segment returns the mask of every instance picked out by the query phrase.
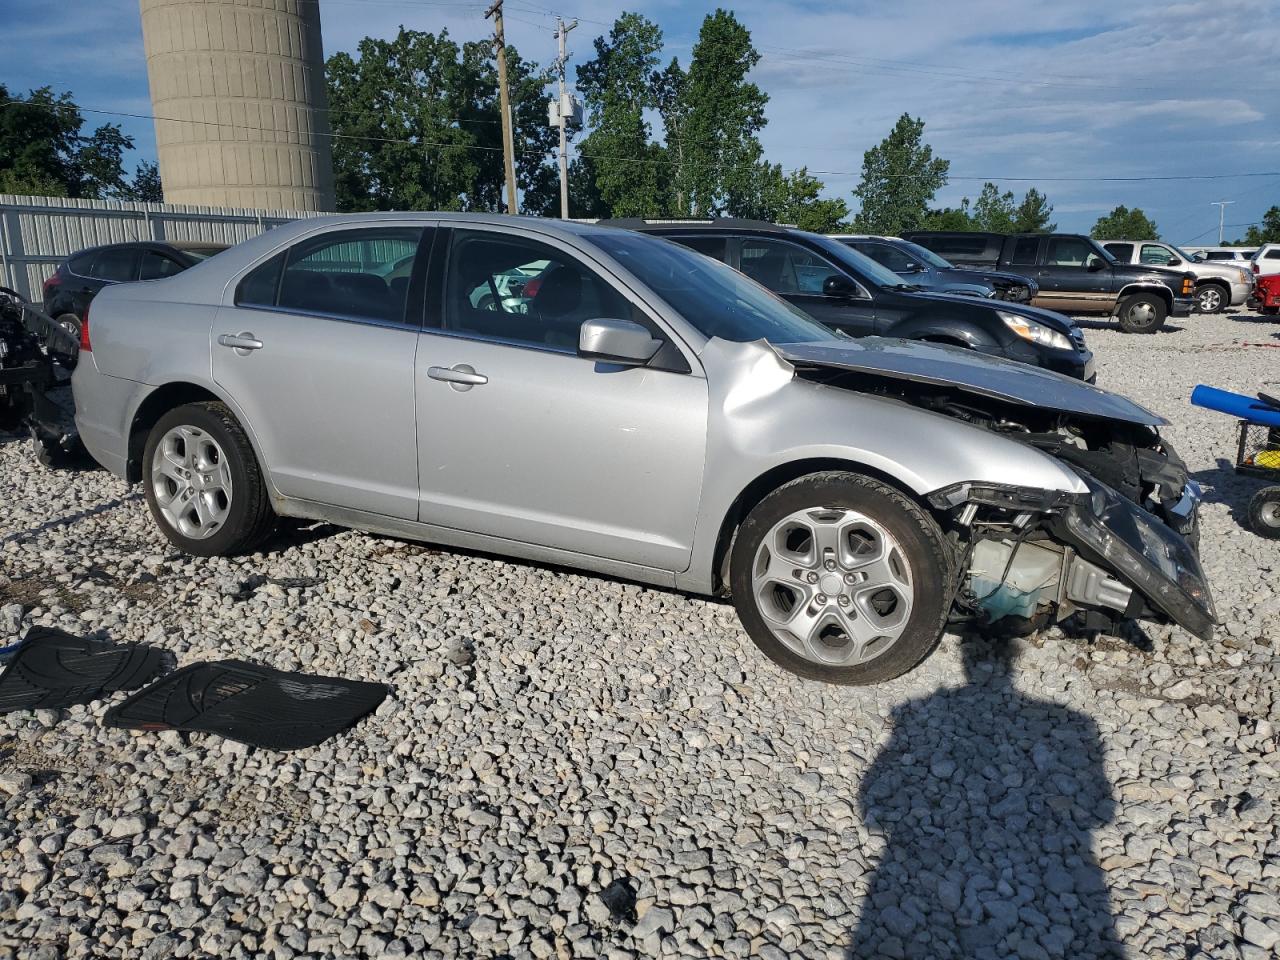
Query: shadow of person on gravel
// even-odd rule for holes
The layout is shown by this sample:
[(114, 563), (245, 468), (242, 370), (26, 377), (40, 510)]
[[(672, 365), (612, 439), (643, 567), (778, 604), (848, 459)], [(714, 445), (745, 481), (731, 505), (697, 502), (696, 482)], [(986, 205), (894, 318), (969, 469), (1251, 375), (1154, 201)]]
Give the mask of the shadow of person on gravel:
[(850, 960), (878, 958), (1072, 958), (1122, 957), (1103, 875), (1091, 852), (1091, 831), (1113, 819), (1114, 799), (1103, 769), (1100, 736), (1091, 718), (1052, 702), (1025, 695), (1014, 688), (1012, 667), (1018, 651), (1015, 640), (965, 640), (964, 661), (968, 683), (902, 704), (893, 711), (893, 734), (864, 779), (859, 798), (867, 827), (884, 834), (886, 845), (846, 956)]

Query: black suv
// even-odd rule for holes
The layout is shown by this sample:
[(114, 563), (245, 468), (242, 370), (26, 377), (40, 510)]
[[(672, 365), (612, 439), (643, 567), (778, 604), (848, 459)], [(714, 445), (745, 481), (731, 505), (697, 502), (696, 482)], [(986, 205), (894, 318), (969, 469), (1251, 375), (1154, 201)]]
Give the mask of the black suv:
[(1160, 329), (1167, 316), (1189, 317), (1195, 304), (1195, 276), (1189, 272), (1147, 265), (1120, 263), (1093, 238), (1071, 234), (1034, 234), (1012, 235), (976, 232), (914, 232), (904, 237), (959, 265), (1025, 272), (1037, 281), (1041, 290), (1032, 303), (1038, 306), (1084, 313), (1106, 313), (1117, 317), (1122, 331), (1134, 333), (1153, 333)]
[(731, 265), (829, 327), (853, 336), (877, 335), (949, 344), (1034, 365), (1091, 382), (1095, 379), (1093, 355), (1086, 349), (1083, 333), (1066, 316), (1029, 306), (968, 296), (924, 292), (876, 262), (836, 240), (821, 235), (757, 221), (726, 219), (691, 222), (621, 219), (602, 222), (664, 237)]
[(43, 285), (44, 311), (77, 338), (88, 305), (99, 290), (112, 283), (159, 279), (176, 274), (225, 249), (227, 244), (207, 242), (181, 242), (173, 244), (161, 242), (140, 241), (117, 243), (94, 247), (77, 252), (61, 263)]

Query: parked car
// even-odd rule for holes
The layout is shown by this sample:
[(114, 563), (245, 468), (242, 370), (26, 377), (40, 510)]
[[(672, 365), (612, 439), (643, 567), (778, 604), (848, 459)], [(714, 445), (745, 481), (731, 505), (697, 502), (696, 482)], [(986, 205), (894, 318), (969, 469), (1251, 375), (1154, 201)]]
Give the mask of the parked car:
[[(1035, 368), (970, 351), (885, 338), (850, 340), (833, 333), (734, 270), (660, 238), (596, 225), (484, 215), (387, 213), (306, 219), (283, 225), (164, 281), (110, 286), (95, 300), (73, 381), (77, 426), (94, 457), (112, 472), (141, 485), (163, 535), (186, 553), (207, 557), (253, 550), (281, 514), (569, 566), (695, 592), (730, 594), (750, 637), (769, 657), (803, 676), (842, 683), (874, 683), (908, 672), (931, 652), (950, 616), (1033, 623), (1083, 610), (1097, 627), (1119, 616), (1174, 621), (1208, 637), (1216, 614), (1193, 546), (1197, 490), (1157, 429), (1165, 421), (1123, 397)], [(499, 297), (478, 308), (471, 294), (522, 265), (548, 263), (526, 312), (509, 312)], [(383, 282), (377, 266), (412, 253), (409, 285)], [(337, 260), (368, 263), (368, 272), (344, 272)]]
[(1196, 309), (1202, 313), (1217, 313), (1229, 306), (1238, 306), (1246, 303), (1252, 293), (1253, 279), (1247, 264), (1235, 265), (1225, 262), (1197, 261), (1189, 254), (1170, 244), (1159, 241), (1117, 240), (1102, 242), (1102, 247), (1122, 264), (1142, 264), (1183, 269), (1195, 275), (1195, 293)]
[(1038, 292), (1038, 285), (1030, 279), (1016, 274), (958, 268), (934, 252), (902, 238), (863, 235), (831, 234), (831, 238), (847, 245), (898, 274), (904, 281), (933, 292), (967, 294), (1020, 303), (1030, 302)]
[(1249, 306), (1265, 315), (1274, 316), (1280, 313), (1280, 273), (1272, 273), (1258, 278), (1254, 294), (1249, 302)]
[(751, 220), (723, 219), (697, 222), (616, 220), (604, 223), (668, 238), (735, 267), (824, 325), (853, 337), (876, 335), (949, 344), (1034, 365), (1092, 382), (1096, 377), (1092, 352), (1087, 349), (1083, 332), (1066, 316), (1025, 305), (923, 291), (849, 246), (825, 236)]
[(1197, 248), (1185, 247), (1196, 261), (1223, 261), (1248, 264), (1251, 257), (1256, 252), (1256, 248), (1244, 248), (1238, 247), (1224, 248)]
[(1186, 317), (1193, 311), (1195, 276), (1185, 270), (1119, 263), (1092, 238), (1071, 234), (1035, 234), (1013, 235), (973, 232), (916, 232), (905, 236), (960, 265), (1027, 271), (1034, 274), (1041, 290), (1032, 305), (1070, 312), (1103, 313), (1117, 317), (1122, 331), (1137, 333), (1153, 333), (1161, 328), (1167, 316)]
[(78, 337), (81, 323), (88, 305), (102, 288), (112, 283), (160, 279), (177, 273), (225, 249), (225, 244), (198, 242), (178, 242), (172, 243), (141, 241), (102, 245), (77, 252), (61, 263), (43, 285), (43, 303), (45, 312), (71, 334)]
[(1254, 254), (1251, 260), (1251, 269), (1255, 276), (1265, 276), (1280, 273), (1280, 243), (1264, 243)]

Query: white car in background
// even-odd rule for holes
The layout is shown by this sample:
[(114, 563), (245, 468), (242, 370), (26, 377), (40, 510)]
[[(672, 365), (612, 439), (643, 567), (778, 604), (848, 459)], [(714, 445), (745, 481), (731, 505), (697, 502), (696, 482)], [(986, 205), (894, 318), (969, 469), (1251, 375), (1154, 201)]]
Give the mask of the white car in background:
[(1191, 273), (1195, 276), (1195, 310), (1200, 313), (1217, 313), (1231, 306), (1244, 305), (1253, 293), (1254, 279), (1246, 261), (1238, 264), (1222, 261), (1212, 262), (1197, 260), (1194, 256), (1171, 244), (1159, 241), (1113, 240), (1103, 242), (1104, 248), (1122, 263), (1142, 264), (1161, 267), (1175, 267)]
[(1253, 273), (1257, 276), (1265, 276), (1280, 273), (1280, 243), (1264, 243), (1253, 256), (1251, 261)]

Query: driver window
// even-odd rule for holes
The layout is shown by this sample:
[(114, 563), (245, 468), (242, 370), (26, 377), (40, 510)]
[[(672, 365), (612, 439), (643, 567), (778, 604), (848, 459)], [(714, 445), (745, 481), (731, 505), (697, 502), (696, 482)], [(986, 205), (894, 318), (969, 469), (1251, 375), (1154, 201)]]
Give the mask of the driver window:
[(773, 292), (784, 295), (823, 295), (823, 286), (826, 278), (843, 275), (819, 256), (787, 242), (764, 238), (744, 238), (741, 243), (741, 272)]
[(887, 244), (874, 243), (854, 244), (856, 249), (895, 273), (901, 274), (919, 265), (917, 261), (907, 254)]
[(573, 353), (577, 348), (581, 324), (590, 318), (639, 319), (630, 302), (602, 278), (564, 253), (548, 245), (514, 236), (457, 230), (451, 244), (445, 294), (444, 329), (492, 340)]

